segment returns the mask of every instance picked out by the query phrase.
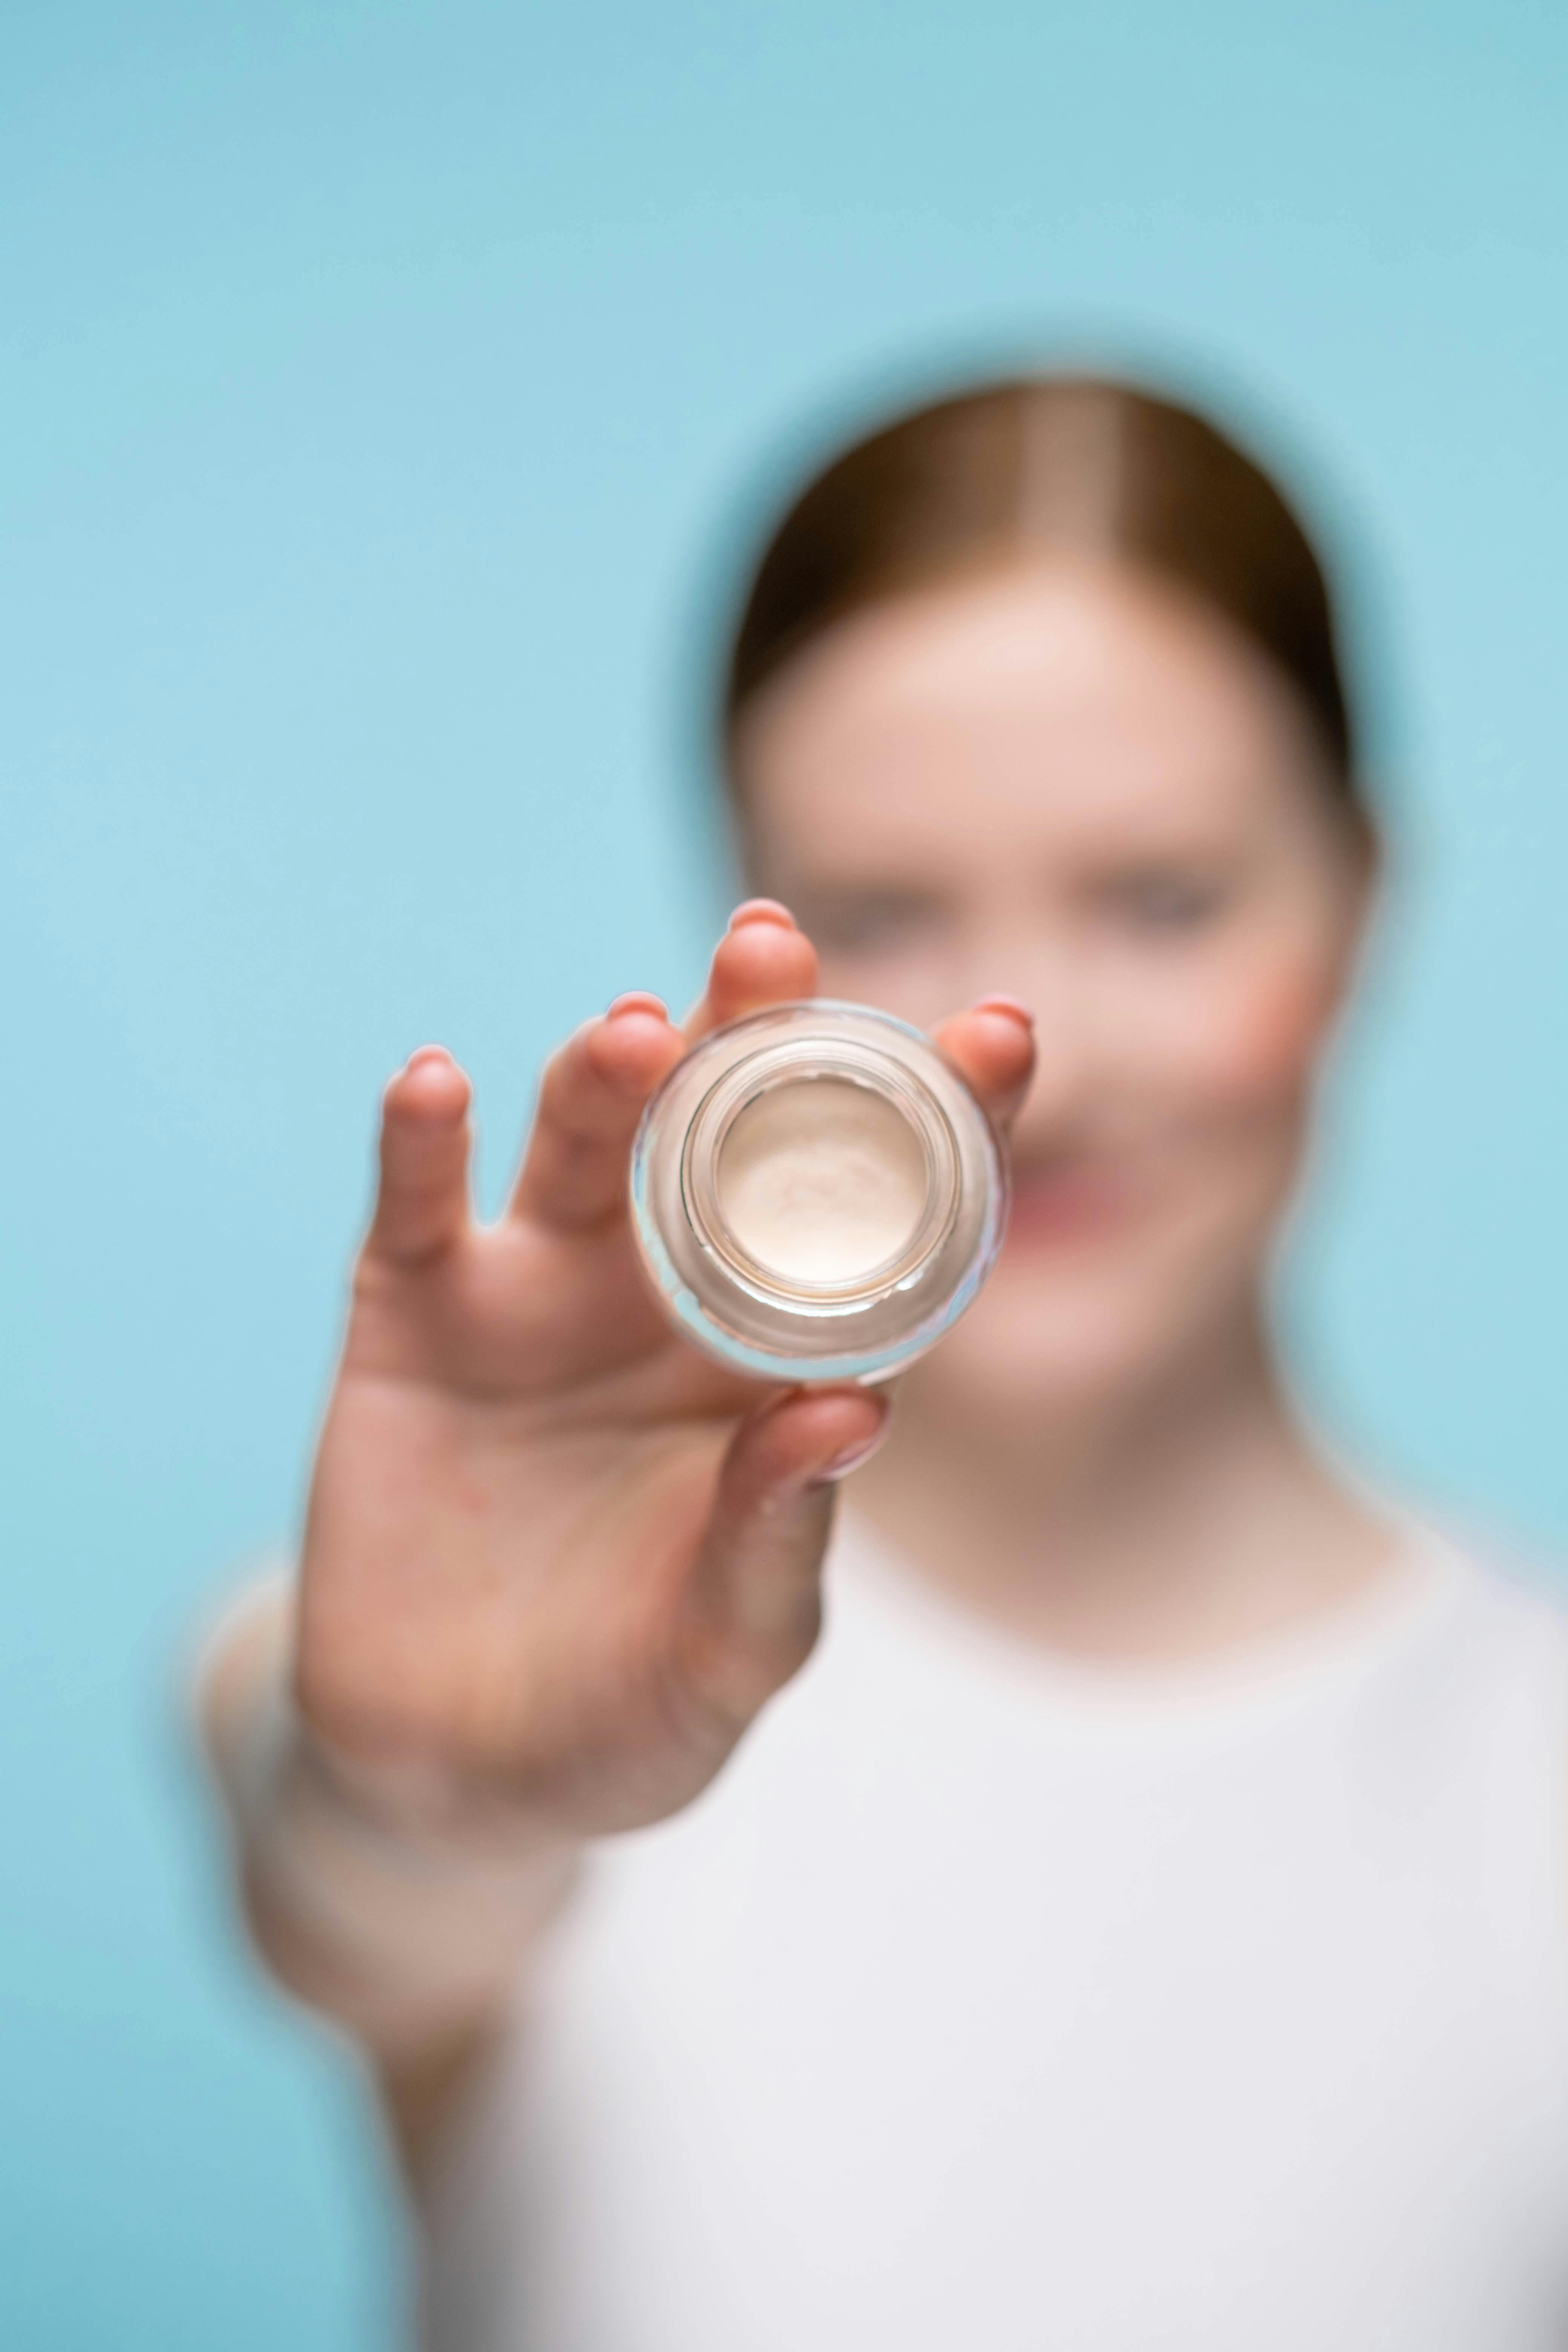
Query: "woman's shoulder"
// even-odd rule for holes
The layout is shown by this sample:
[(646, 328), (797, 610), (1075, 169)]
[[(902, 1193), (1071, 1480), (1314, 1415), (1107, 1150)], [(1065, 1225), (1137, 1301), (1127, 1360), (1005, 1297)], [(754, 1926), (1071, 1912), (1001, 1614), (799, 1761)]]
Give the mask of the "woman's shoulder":
[(1459, 1594), (1471, 1608), (1521, 1633), (1532, 1629), (1542, 1638), (1568, 1639), (1568, 1557), (1554, 1555), (1548, 1547), (1442, 1514), (1401, 1514), (1408, 1540), (1447, 1569)]
[(1542, 1549), (1449, 1519), (1424, 1517), (1410, 1528), (1410, 1541), (1431, 1561), (1442, 1597), (1413, 1666), (1411, 1683), (1435, 1701), (1431, 1712), (1446, 1719), (1451, 1739), (1468, 1721), (1480, 1748), (1501, 1767), (1510, 1755), (1531, 1780), (1568, 1780), (1568, 1565)]

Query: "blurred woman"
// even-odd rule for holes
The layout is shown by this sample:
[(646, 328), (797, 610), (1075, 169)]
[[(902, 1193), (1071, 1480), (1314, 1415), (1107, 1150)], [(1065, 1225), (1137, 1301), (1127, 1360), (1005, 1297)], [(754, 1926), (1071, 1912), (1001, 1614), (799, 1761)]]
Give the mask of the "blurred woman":
[[(899, 420), (832, 463), (784, 515), (752, 582), (727, 667), (722, 738), (751, 899), (715, 951), (705, 998), (681, 1027), (652, 996), (624, 996), (553, 1056), (507, 1216), (479, 1227), (467, 1201), (467, 1080), (440, 1048), (417, 1052), (386, 1090), (380, 1188), (316, 1465), (298, 1581), (236, 1612), (208, 1657), (203, 1706), (258, 1941), (285, 1984), (360, 2037), (395, 2119), (422, 2217), (426, 2336), (444, 2352), (1543, 2352), (1568, 2330), (1568, 1641), (1550, 1608), (1339, 1477), (1299, 1424), (1268, 1339), (1269, 1257), (1300, 1169), (1320, 1066), (1357, 963), (1377, 863), (1322, 574), (1298, 520), (1258, 468), (1199, 417), (1117, 383), (1054, 378), (992, 386)], [(626, 1157), (642, 1104), (694, 1039), (735, 1014), (821, 991), (928, 1025), (1012, 1137), (1015, 1206), (1003, 1259), (978, 1305), (896, 1391), (753, 1391), (673, 1338), (640, 1285), (626, 1215)]]

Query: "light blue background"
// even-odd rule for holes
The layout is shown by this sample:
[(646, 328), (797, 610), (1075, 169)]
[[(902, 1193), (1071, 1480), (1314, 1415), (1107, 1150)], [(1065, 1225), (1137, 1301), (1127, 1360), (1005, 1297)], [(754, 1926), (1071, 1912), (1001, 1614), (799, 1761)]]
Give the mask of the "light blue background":
[(1563, 776), (1568, 16), (1550, 0), (832, 0), (141, 5), (7, 0), (0, 17), (4, 892), (4, 1632), (1, 1637), (0, 2341), (54, 2352), (341, 2347), (384, 2341), (393, 2306), (392, 2222), (342, 2068), (258, 1988), (239, 1955), (173, 1712), (179, 1643), (236, 1562), (289, 1530), (329, 1360), (381, 1077), (419, 1039), (446, 1038), (477, 1074), (492, 1198), (547, 1040), (624, 985), (689, 989), (714, 899), (713, 858), (693, 858), (691, 653), (742, 505), (780, 452), (965, 358), (1060, 347), (1149, 358), (1215, 397), (1306, 475), (1354, 565), (1382, 680), (1380, 746), (1403, 878), (1339, 1101), (1292, 1315), (1310, 1382), (1352, 1447), (1468, 1512), (1551, 1543), (1563, 1541), (1568, 799)]

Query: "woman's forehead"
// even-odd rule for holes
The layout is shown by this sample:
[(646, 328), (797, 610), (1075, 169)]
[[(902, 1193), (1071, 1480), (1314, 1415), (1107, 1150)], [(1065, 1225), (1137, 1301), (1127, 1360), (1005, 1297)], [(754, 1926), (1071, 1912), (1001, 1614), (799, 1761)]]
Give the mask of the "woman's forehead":
[(809, 839), (816, 848), (858, 853), (875, 841), (1008, 845), (1021, 835), (1073, 844), (1210, 833), (1255, 818), (1311, 748), (1290, 691), (1236, 633), (1185, 598), (1127, 573), (1043, 566), (931, 591), (859, 614), (810, 648), (760, 698), (741, 730), (745, 803), (761, 845)]

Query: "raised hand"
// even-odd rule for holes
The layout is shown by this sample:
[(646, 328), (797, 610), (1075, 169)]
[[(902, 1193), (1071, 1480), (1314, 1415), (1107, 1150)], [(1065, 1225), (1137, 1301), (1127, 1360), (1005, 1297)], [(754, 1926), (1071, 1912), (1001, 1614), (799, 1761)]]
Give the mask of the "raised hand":
[[(440, 1048), (421, 1048), (385, 1093), (379, 1202), (357, 1268), (344, 1352), (321, 1436), (307, 1523), (298, 1621), (297, 1689), (305, 1723), (331, 1754), (437, 1814), (521, 1816), (570, 1837), (628, 1828), (676, 1811), (710, 1780), (761, 1706), (808, 1655), (819, 1622), (818, 1569), (831, 1518), (833, 1480), (876, 1444), (887, 1400), (867, 1390), (765, 1391), (711, 1366), (672, 1334), (645, 1289), (625, 1211), (627, 1154), (642, 1106), (693, 1039), (740, 1014), (816, 991), (816, 953), (782, 908), (759, 900), (740, 908), (714, 955), (705, 997), (682, 1030), (651, 996), (627, 995), (573, 1035), (549, 1063), (510, 1209), (494, 1226), (477, 1225), (468, 1208), (468, 1080)], [(1004, 1123), (1027, 1084), (1032, 1053), (1026, 1024), (1002, 1003), (981, 1004), (945, 1025), (939, 1042)]]

